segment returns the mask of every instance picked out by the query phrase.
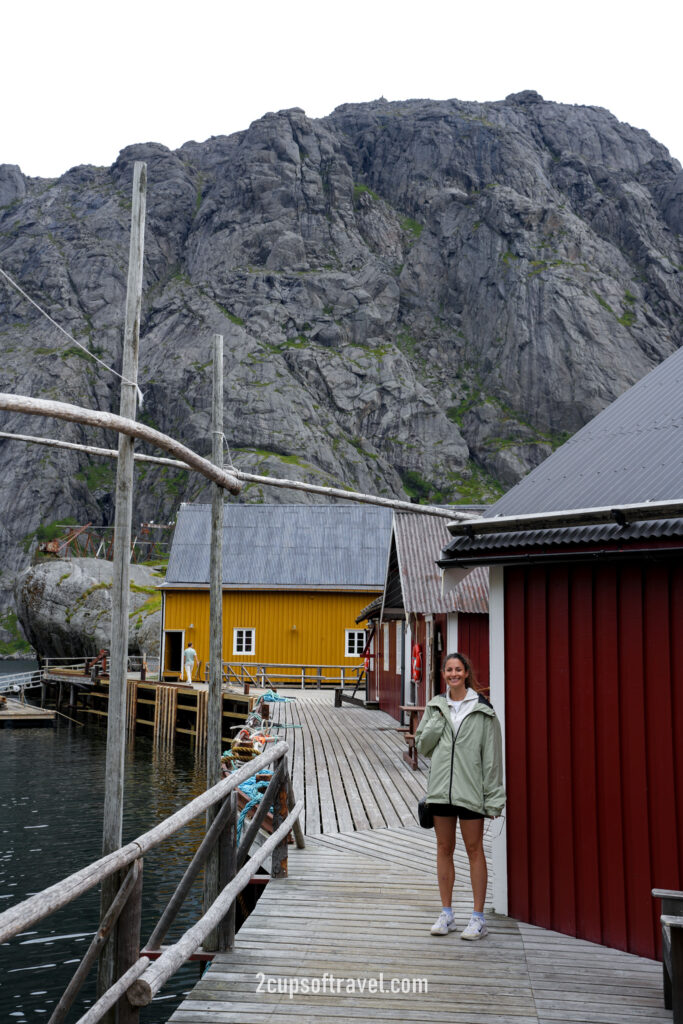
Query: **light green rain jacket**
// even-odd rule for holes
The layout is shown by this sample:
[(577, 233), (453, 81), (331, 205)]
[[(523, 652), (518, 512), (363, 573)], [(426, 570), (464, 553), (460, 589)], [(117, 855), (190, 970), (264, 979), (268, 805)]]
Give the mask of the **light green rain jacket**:
[(488, 817), (497, 817), (504, 807), (506, 798), (503, 783), (502, 738), (500, 724), (490, 703), (480, 694), (474, 708), (461, 722), (456, 736), (453, 731), (449, 706), (444, 694), (430, 699), (416, 733), (416, 745), (420, 754), (431, 759), (426, 803), (452, 804), (464, 807)]

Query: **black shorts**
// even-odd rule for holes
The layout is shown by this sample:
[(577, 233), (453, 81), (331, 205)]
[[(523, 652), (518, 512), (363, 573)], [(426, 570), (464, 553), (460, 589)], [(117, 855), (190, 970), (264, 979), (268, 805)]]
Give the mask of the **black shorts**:
[(429, 808), (434, 816), (452, 817), (456, 817), (462, 820), (483, 820), (485, 815), (460, 806), (448, 804), (442, 804), (430, 803)]

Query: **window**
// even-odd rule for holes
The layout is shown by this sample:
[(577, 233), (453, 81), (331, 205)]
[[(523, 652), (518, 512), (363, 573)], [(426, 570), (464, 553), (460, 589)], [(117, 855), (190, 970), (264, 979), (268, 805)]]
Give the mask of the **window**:
[(366, 635), (364, 630), (357, 630), (347, 629), (345, 632), (345, 657), (355, 657), (362, 656), (365, 648), (366, 640)]
[(255, 650), (255, 629), (238, 627), (233, 630), (233, 655), (253, 655)]

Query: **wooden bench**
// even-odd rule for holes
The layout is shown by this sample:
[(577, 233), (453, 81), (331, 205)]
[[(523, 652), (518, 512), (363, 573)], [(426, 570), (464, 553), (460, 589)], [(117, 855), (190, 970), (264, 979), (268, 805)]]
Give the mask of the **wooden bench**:
[(397, 731), (403, 733), (405, 741), (408, 745), (408, 749), (403, 754), (403, 759), (411, 766), (413, 770), (418, 770), (418, 760), (417, 749), (415, 743), (415, 736), (420, 718), (426, 706), (409, 705), (405, 706), (400, 706), (399, 709), (402, 715), (407, 712), (409, 715), (409, 726), (400, 726)]
[(652, 896), (662, 900), (661, 924), (662, 928), (663, 965), (663, 987), (665, 1008), (673, 1010), (673, 1024), (683, 1024), (683, 892), (658, 889), (652, 889)]

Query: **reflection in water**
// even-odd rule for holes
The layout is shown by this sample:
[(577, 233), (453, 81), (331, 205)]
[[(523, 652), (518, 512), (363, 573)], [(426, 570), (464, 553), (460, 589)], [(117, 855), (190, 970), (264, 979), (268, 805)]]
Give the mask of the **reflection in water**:
[[(106, 730), (98, 725), (80, 726), (61, 720), (55, 729), (0, 730), (0, 911), (52, 884), (101, 856)], [(88, 946), (99, 920), (99, 891), (93, 890), (0, 948), (0, 1020), (18, 1023), (47, 1019)], [(138, 736), (127, 746), (123, 835), (124, 843), (147, 831), (205, 789), (205, 768), (187, 748), (159, 749), (144, 737)], [(202, 836), (204, 825), (203, 815), (145, 857), (144, 870), (142, 942), (148, 938)], [(142, 1024), (162, 1024), (199, 976), (197, 963), (185, 966), (159, 994), (152, 1006), (140, 1012)], [(201, 881), (200, 877), (165, 941), (178, 936), (201, 915)], [(94, 974), (70, 1013), (69, 1020), (76, 1020), (94, 1000)]]

